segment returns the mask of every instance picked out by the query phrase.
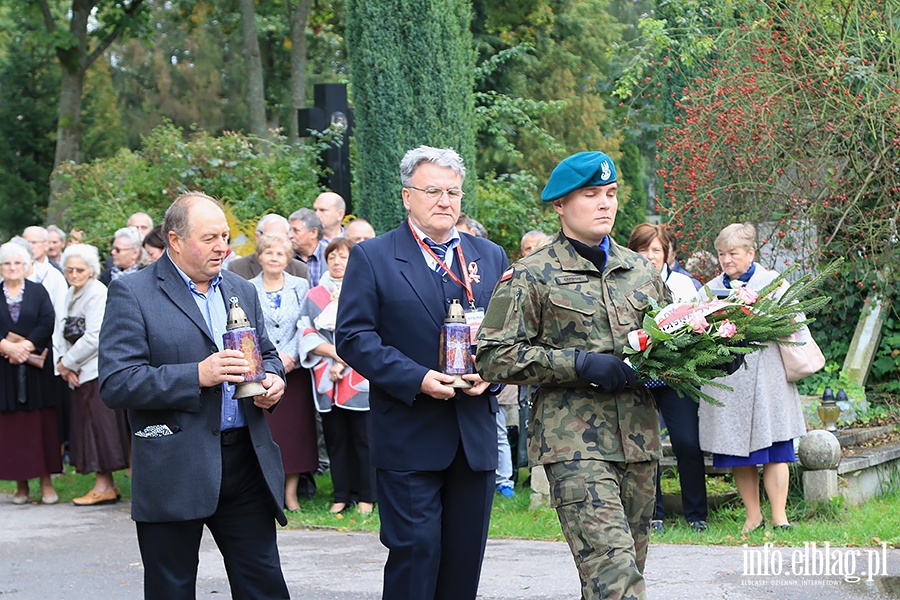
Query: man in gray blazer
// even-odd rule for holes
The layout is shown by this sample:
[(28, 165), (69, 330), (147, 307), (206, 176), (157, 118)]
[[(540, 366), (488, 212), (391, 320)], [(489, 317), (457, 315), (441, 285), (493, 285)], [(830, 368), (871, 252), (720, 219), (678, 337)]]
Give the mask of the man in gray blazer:
[[(258, 222), (254, 235), (257, 246), (262, 235), (269, 233), (282, 233), (287, 236), (290, 230), (288, 221), (285, 217), (275, 214), (266, 214)], [(227, 264), (227, 269), (248, 280), (252, 279), (262, 271), (262, 267), (259, 262), (255, 251), (249, 255), (232, 260)], [(284, 271), (299, 278), (308, 279), (308, 269), (305, 263), (292, 257)]]
[[(289, 594), (282, 574), (276, 541), (275, 520), (284, 525), (283, 501), (284, 477), (279, 449), (272, 439), (262, 411), (273, 408), (284, 392), (284, 369), (266, 333), (262, 311), (253, 285), (220, 267), (227, 251), (229, 231), (224, 213), (214, 199), (194, 191), (177, 198), (166, 212), (162, 230), (168, 245), (166, 254), (141, 272), (111, 282), (100, 338), (100, 395), (110, 408), (127, 408), (133, 436), (132, 517), (135, 521), (143, 563), (146, 599), (195, 598), (199, 547), (204, 525), (209, 528), (223, 554), (233, 598), (288, 598)], [(234, 387), (250, 369), (241, 352), (223, 349), (228, 299), (236, 297), (257, 332), (266, 373), (265, 394), (243, 399), (233, 399)]]

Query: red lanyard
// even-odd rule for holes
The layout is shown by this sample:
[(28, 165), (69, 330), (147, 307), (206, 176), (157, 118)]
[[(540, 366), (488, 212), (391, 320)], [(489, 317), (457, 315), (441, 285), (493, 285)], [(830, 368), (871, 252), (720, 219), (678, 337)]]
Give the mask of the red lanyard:
[(445, 263), (425, 242), (421, 240), (409, 220), (407, 221), (413, 236), (417, 242), (455, 282), (463, 286), (465, 290), (471, 307), (475, 308), (474, 296), (471, 283), (466, 270), (466, 265), (463, 253), (461, 248), (461, 244), (457, 244), (456, 248), (458, 261), (461, 266), (461, 272), (463, 273), (464, 281), (459, 279)]

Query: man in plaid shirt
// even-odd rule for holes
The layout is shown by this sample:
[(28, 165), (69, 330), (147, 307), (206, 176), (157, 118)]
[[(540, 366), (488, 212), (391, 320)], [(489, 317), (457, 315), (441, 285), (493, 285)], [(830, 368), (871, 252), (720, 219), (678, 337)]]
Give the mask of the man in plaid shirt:
[(327, 244), (323, 239), (323, 227), (320, 219), (312, 209), (302, 208), (289, 215), (290, 227), (289, 236), (295, 253), (294, 257), (307, 264), (310, 288), (317, 286), (323, 270), (324, 258), (324, 251)]

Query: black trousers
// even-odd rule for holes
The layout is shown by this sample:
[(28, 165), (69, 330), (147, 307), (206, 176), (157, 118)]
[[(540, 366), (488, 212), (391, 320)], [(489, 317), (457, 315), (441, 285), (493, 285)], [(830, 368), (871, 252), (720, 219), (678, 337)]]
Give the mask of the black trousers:
[(371, 464), (368, 429), (368, 411), (358, 411), (333, 407), (330, 412), (321, 414), (323, 430), (328, 454), (330, 458), (330, 467), (334, 491), (334, 502), (348, 503), (355, 501), (374, 503), (376, 499), (374, 483), (375, 479), (375, 471)]
[(485, 548), (494, 490), (494, 471), (474, 471), (470, 469), (461, 445), (451, 465), (444, 471), (398, 471), (376, 470), (382, 543), (390, 550), (384, 572), (383, 600), (475, 600)]
[(223, 556), (232, 596), (236, 600), (290, 598), (281, 568), (276, 541), (275, 520), (272, 511), (272, 503), (248, 434), (244, 434), (236, 443), (222, 446), (223, 478), (217, 511), (206, 519), (160, 523), (136, 522), (138, 539), (144, 569), (144, 591), (146, 600), (193, 600), (196, 596), (196, 584), (200, 545), (204, 524), (209, 528)]
[[(652, 390), (665, 426), (668, 432), (677, 463), (677, 468), (681, 485), (684, 516), (688, 522), (706, 521), (708, 517), (707, 497), (705, 481), (705, 468), (703, 452), (700, 447), (699, 434), (698, 403), (690, 398), (680, 396), (669, 387), (660, 387)], [(662, 520), (665, 516), (661, 491), (659, 485), (660, 473), (657, 473), (657, 488), (656, 505), (653, 520)]]

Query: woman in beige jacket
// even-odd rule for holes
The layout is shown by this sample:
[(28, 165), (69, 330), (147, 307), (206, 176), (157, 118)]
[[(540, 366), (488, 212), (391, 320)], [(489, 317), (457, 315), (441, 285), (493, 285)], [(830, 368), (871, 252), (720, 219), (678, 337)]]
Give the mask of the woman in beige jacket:
[(130, 440), (124, 410), (109, 409), (100, 399), (98, 381), (98, 354), (99, 334), (105, 311), (107, 288), (97, 279), (100, 269), (97, 248), (88, 245), (77, 244), (68, 247), (62, 255), (62, 264), (69, 286), (65, 302), (65, 314), (59, 315), (60, 325), (56, 328), (61, 355), (57, 364), (57, 370), (72, 390), (71, 443), (70, 453), (71, 461), (78, 473), (96, 473), (95, 485), (87, 494), (72, 501), (77, 505), (82, 506), (115, 503), (121, 497), (112, 477), (114, 471), (128, 467)]

